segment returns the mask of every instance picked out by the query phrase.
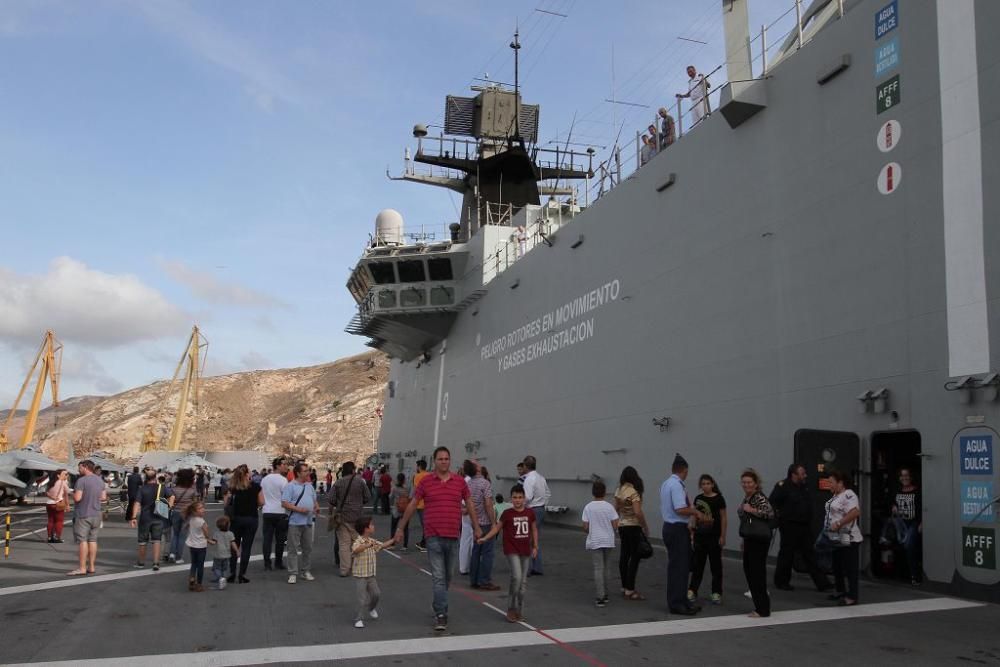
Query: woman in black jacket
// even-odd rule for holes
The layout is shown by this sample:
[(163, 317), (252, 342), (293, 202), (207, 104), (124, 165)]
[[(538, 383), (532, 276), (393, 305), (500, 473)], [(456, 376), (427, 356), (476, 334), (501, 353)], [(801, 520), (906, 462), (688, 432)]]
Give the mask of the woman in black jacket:
[(231, 514), (231, 529), (235, 537), (235, 542), (240, 548), (239, 570), (237, 574), (236, 568), (237, 558), (234, 554), (230, 560), (230, 575), (227, 580), (231, 583), (238, 579), (241, 584), (250, 582), (245, 576), (248, 566), (253, 542), (258, 526), (258, 510), (264, 503), (263, 493), (260, 486), (251, 480), (248, 466), (242, 463), (233, 473), (225, 500), (227, 506), (227, 513)]

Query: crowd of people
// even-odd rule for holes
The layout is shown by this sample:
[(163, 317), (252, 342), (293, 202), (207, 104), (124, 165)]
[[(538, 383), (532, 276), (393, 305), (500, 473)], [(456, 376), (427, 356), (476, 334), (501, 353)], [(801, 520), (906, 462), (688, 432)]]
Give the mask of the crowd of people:
[[(211, 584), (222, 590), (230, 583), (248, 584), (247, 570), (257, 530), (263, 528), (262, 550), (264, 570), (285, 570), (288, 585), (311, 580), (314, 533), (325, 494), (339, 575), (356, 579), (358, 609), (353, 623), (359, 628), (378, 615), (379, 589), (376, 579), (376, 554), (383, 549), (408, 550), (412, 523), (419, 526), (418, 550), (428, 553), (436, 631), (448, 626), (448, 593), (455, 571), (468, 578), (470, 588), (489, 592), (504, 589), (492, 577), (497, 548), (501, 549), (509, 569), (507, 620), (522, 620), (528, 577), (544, 575), (541, 537), (551, 490), (530, 454), (516, 464), (517, 478), (505, 502), (503, 493), (496, 493), (488, 469), (471, 459), (454, 468), (448, 448), (439, 446), (433, 453), (431, 471), (422, 459), (411, 479), (401, 472), (393, 480), (385, 467), (357, 469), (351, 461), (321, 480), (306, 462), (277, 457), (272, 468), (258, 472), (243, 465), (219, 474), (224, 514), (210, 524), (205, 515), (209, 475), (190, 468), (172, 474), (150, 468), (129, 475), (127, 517), (137, 536), (136, 568), (144, 568), (149, 555), (153, 571), (166, 561), (183, 565), (186, 546), (189, 559), (188, 590), (199, 593), (205, 589), (205, 569), (211, 549)], [(859, 602), (860, 502), (846, 475), (834, 470), (825, 477), (832, 495), (826, 504), (822, 531), (813, 534), (813, 502), (804, 465), (795, 462), (767, 496), (760, 475), (749, 467), (739, 476), (743, 497), (737, 508), (743, 570), (754, 617), (767, 618), (771, 612), (766, 563), (776, 529), (781, 535), (773, 586), (790, 592), (793, 561), (808, 572), (816, 589), (845, 606)], [(659, 489), (662, 542), (667, 551), (666, 600), (670, 614), (695, 615), (702, 609), (697, 602), (707, 564), (711, 575), (708, 601), (723, 604), (723, 554), (728, 532), (728, 506), (713, 476), (701, 474), (693, 501), (686, 488), (689, 466), (679, 453)], [(608, 605), (615, 548), (622, 598), (633, 603), (646, 600), (638, 585), (640, 563), (653, 554), (650, 520), (643, 508), (647, 487), (635, 467), (625, 466), (612, 494), (602, 479), (592, 482), (592, 498), (579, 515), (594, 576), (594, 605)], [(61, 540), (62, 513), (74, 502), (73, 533), (80, 559), (71, 576), (95, 573), (98, 540), (108, 488), (91, 461), (80, 461), (76, 481), (71, 488), (66, 470), (59, 471), (47, 492), (49, 542)], [(910, 508), (919, 489), (903, 470), (893, 528), (904, 545), (919, 525)], [(369, 507), (391, 515), (391, 538), (378, 541)]]

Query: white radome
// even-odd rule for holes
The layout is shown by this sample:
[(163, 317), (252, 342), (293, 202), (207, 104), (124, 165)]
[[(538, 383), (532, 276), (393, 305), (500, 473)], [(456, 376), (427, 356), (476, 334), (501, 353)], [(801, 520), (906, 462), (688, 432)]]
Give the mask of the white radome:
[(383, 209), (377, 215), (375, 225), (375, 233), (378, 244), (385, 244), (398, 245), (402, 243), (404, 225), (402, 215), (397, 211), (393, 209)]

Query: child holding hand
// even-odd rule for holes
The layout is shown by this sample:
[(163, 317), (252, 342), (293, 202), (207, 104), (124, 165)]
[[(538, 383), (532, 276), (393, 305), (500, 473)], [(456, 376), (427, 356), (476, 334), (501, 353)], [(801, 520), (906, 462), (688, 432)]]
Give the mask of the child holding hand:
[(200, 592), (204, 590), (202, 584), (208, 544), (215, 544), (215, 540), (210, 538), (208, 526), (204, 518), (205, 514), (205, 504), (200, 501), (194, 501), (186, 509), (184, 514), (188, 522), (189, 530), (185, 543), (189, 547), (190, 555), (189, 583), (188, 590), (194, 592)]
[(358, 534), (352, 545), (353, 558), (352, 563), (352, 574), (355, 579), (358, 599), (358, 609), (353, 627), (364, 628), (364, 619), (365, 615), (372, 619), (378, 619), (377, 607), (380, 597), (380, 591), (375, 577), (376, 573), (376, 560), (375, 556), (377, 552), (392, 545), (396, 541), (392, 538), (383, 542), (376, 541), (373, 537), (375, 527), (371, 516), (360, 517), (355, 524), (355, 529)]
[(492, 538), (502, 531), (503, 535), (503, 550), (508, 559), (510, 570), (509, 597), (509, 606), (506, 617), (509, 622), (517, 622), (522, 620), (523, 601), (531, 559), (538, 555), (538, 532), (534, 512), (526, 506), (525, 490), (521, 484), (517, 484), (512, 487), (510, 494), (511, 508), (504, 511), (498, 523), (477, 541), (481, 544)]

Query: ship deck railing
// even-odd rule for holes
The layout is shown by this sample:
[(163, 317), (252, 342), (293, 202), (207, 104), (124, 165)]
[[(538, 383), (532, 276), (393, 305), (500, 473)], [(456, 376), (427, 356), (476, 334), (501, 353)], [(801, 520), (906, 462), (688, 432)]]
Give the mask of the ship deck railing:
[[(506, 139), (469, 139), (441, 134), (435, 137), (425, 137), (420, 139), (416, 155), (418, 161), (421, 157), (434, 158), (451, 158), (473, 161), (479, 160), (481, 150), (485, 147), (493, 155), (505, 150)], [(590, 165), (590, 153), (570, 149), (566, 146), (557, 145), (551, 149), (534, 144), (524, 146), (532, 160), (537, 166), (553, 170), (566, 170), (570, 172), (578, 170), (587, 170)], [(439, 172), (448, 175), (458, 175), (456, 171), (438, 166)], [(408, 170), (412, 175), (418, 172)]]
[(434, 224), (423, 224), (405, 227), (401, 237), (381, 237), (370, 235), (362, 250), (361, 256), (365, 257), (406, 253), (409, 248), (409, 252), (421, 252), (427, 249), (431, 249), (438, 244), (450, 242), (451, 238), (450, 222)]
[(512, 231), (507, 239), (502, 242), (479, 264), (469, 269), (469, 273), (481, 270), (484, 285), (489, 283), (534, 249), (544, 244), (551, 244), (551, 239), (561, 227), (571, 221), (577, 212), (565, 212), (561, 204), (554, 212), (555, 214), (524, 224), (515, 224), (521, 221), (516, 216), (511, 219)]
[[(770, 23), (764, 24), (750, 41), (751, 63), (751, 80), (766, 79), (776, 66), (805, 46), (815, 37), (817, 31), (812, 29), (820, 10), (807, 17), (804, 0), (792, 0), (790, 6)], [(634, 141), (630, 138), (626, 144), (613, 146), (607, 156), (597, 164), (588, 194), (588, 201), (596, 201), (633, 175), (642, 167), (641, 155), (643, 130), (636, 131)], [(711, 85), (705, 98), (708, 102), (708, 112), (699, 122), (695, 122), (693, 105), (684, 97), (669, 103), (627, 104), (651, 111), (649, 122), (634, 124), (644, 128), (651, 124), (657, 129), (656, 146), (660, 145), (661, 118), (658, 114), (659, 107), (665, 107), (675, 121), (675, 142), (683, 139), (711, 116), (719, 107), (721, 91), (730, 81), (718, 85), (710, 81)], [(821, 9), (830, 8), (840, 19), (845, 15), (844, 0), (829, 0)], [(726, 66), (723, 61), (706, 75), (708, 80)], [(649, 160), (670, 149), (670, 145), (655, 151)]]

